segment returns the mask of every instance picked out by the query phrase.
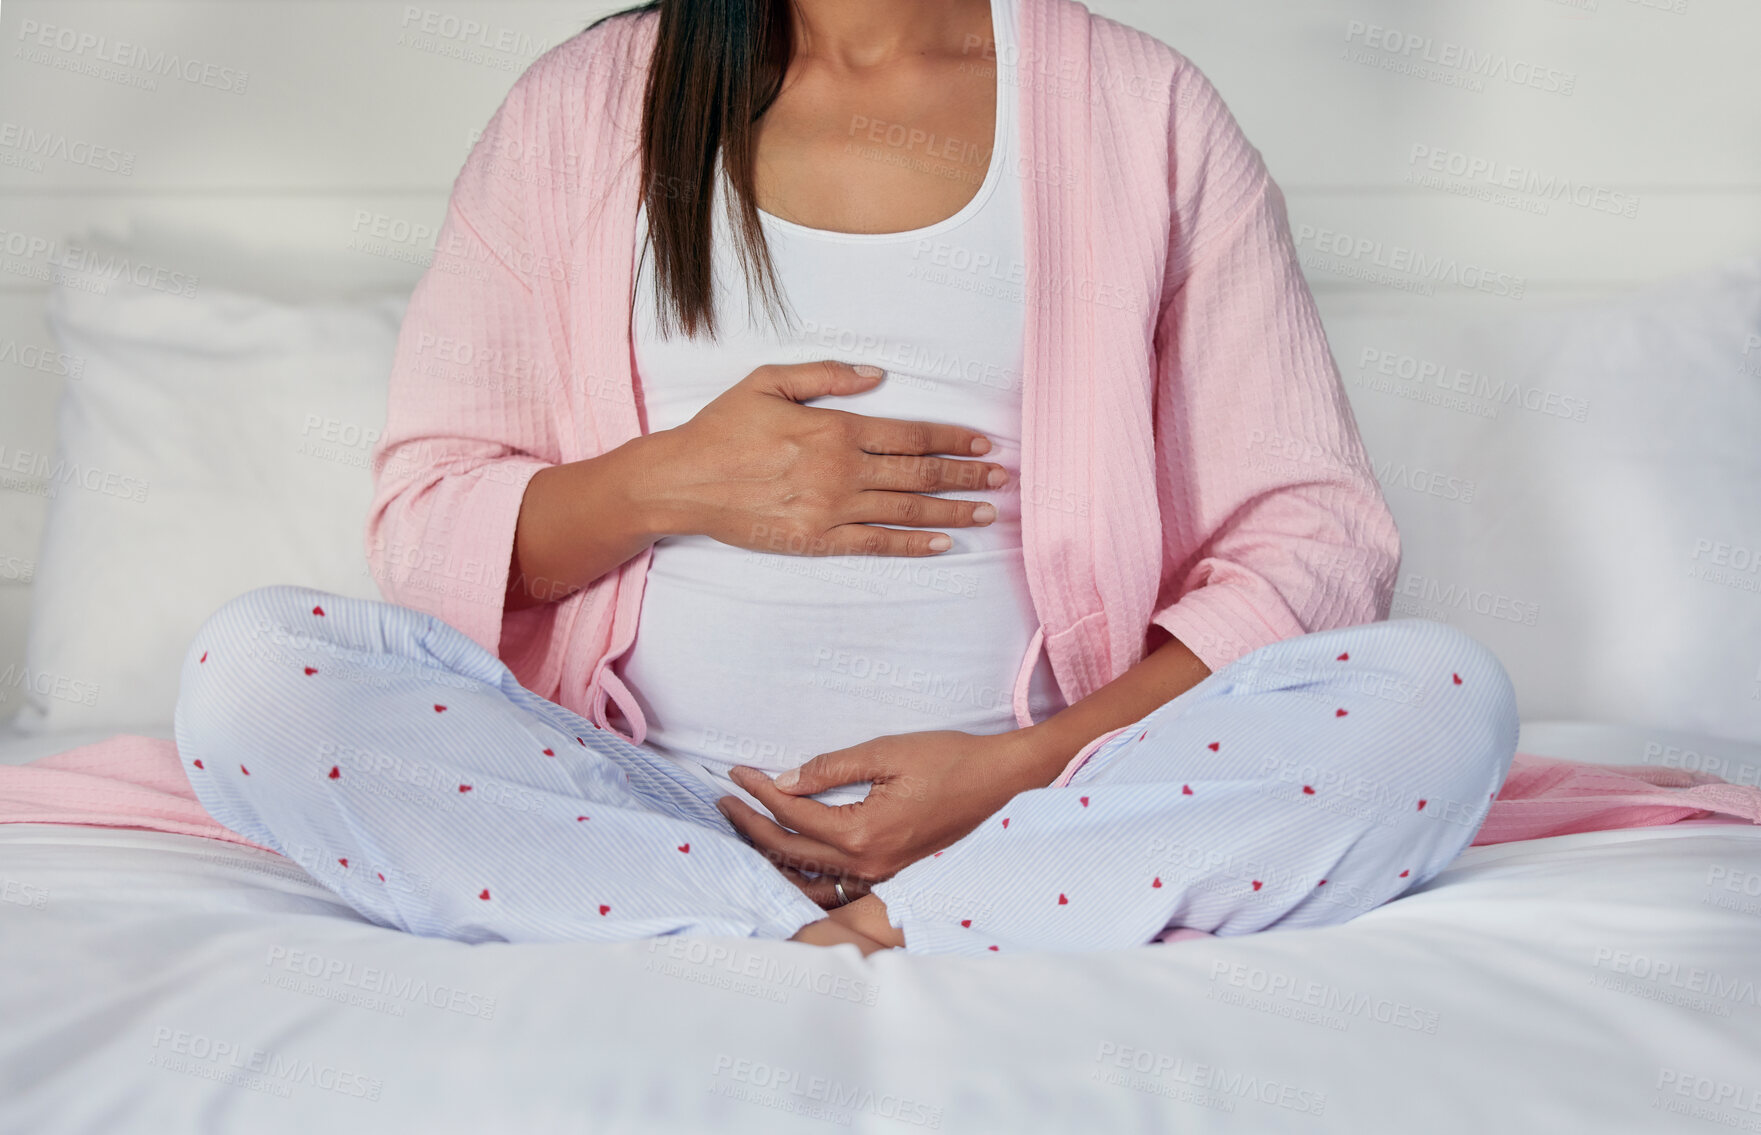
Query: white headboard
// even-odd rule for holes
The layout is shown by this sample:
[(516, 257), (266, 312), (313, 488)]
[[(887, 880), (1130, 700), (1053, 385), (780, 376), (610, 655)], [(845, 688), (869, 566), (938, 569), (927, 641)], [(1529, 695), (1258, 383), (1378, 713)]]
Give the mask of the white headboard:
[[(1286, 191), (1307, 271), (1325, 313), (1369, 305), (1491, 308), (1622, 288), (1761, 249), (1761, 7), (1750, 0), (1260, 0), (1094, 0), (1095, 11), (1152, 32), (1192, 58), (1215, 80)], [(612, 6), (543, 0), (444, 3), (149, 0), (104, 5), (11, 0), (1, 13), (0, 194), (6, 201), (0, 271), (0, 673), (22, 660), (29, 585), (47, 499), (32, 464), (51, 455), (56, 393), (80, 362), (58, 357), (41, 321), (44, 295), (68, 236), (98, 229), (126, 238), (137, 226), (201, 238), (144, 270), (275, 281), (279, 289), (319, 292), (414, 284), (463, 156), (516, 75), (542, 50), (574, 34)], [(196, 250), (198, 243), (242, 249), (229, 263)], [(1417, 263), (1435, 271), (1403, 272), (1386, 266)]]

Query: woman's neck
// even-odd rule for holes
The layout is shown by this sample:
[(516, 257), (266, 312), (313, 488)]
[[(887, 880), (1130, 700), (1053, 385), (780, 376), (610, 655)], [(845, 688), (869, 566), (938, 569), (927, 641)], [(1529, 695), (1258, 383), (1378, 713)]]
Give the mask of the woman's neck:
[(884, 65), (905, 58), (948, 51), (948, 44), (963, 42), (969, 28), (983, 25), (989, 13), (989, 0), (790, 0), (795, 15), (795, 53), (819, 63), (856, 71)]

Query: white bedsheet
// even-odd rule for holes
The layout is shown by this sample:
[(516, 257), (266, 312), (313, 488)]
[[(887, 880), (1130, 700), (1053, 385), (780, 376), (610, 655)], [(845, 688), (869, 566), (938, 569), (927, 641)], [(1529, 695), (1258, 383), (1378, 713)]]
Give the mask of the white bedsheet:
[(1209, 1132), (1639, 1132), (1708, 1129), (1665, 1109), (1692, 1108), (1727, 1130), (1761, 1128), (1761, 827), (1697, 822), (1474, 848), (1424, 889), (1338, 928), (1179, 943), (1107, 955), (926, 959), (754, 941), (677, 939), (625, 945), (456, 945), (365, 925), (290, 862), (231, 844), (157, 833), (47, 825), (0, 825), (0, 1132), (512, 1132)]

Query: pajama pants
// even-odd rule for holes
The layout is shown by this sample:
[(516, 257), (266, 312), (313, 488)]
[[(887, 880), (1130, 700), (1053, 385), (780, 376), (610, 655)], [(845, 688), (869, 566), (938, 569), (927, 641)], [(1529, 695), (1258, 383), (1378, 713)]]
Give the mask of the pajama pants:
[[(221, 825), (292, 858), (369, 921), (413, 933), (465, 941), (620, 940), (675, 934), (785, 938), (824, 915), (717, 811), (714, 783), (527, 690), (493, 654), (439, 618), (399, 606), (281, 585), (252, 591), (228, 603), (206, 621), (183, 662), (174, 737), (193, 790)], [(874, 886), (911, 952), (983, 955), (1030, 950), (1086, 951), (1143, 945), (1171, 926), (1227, 935), (1343, 923), (1431, 879), (1471, 843), (1514, 757), (1518, 727), (1514, 691), (1501, 665), (1485, 646), (1446, 624), (1407, 618), (1297, 636), (1253, 651), (1104, 741), (1066, 784), (1021, 792), (959, 842)]]

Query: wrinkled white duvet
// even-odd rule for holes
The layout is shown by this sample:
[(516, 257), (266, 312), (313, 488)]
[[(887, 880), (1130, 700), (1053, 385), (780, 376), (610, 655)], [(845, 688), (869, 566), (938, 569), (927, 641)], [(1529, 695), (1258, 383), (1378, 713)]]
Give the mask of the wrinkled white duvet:
[(292, 1132), (869, 1132), (1444, 1132), (1761, 1130), (1761, 826), (1688, 821), (1664, 827), (1592, 833), (1474, 848), (1427, 887), (1341, 927), (1184, 942), (1111, 954), (949, 959), (830, 951), (780, 942), (676, 939), (626, 945), (461, 945), (368, 926), (285, 859), (188, 836), (66, 826), (0, 825), (0, 1132)]

